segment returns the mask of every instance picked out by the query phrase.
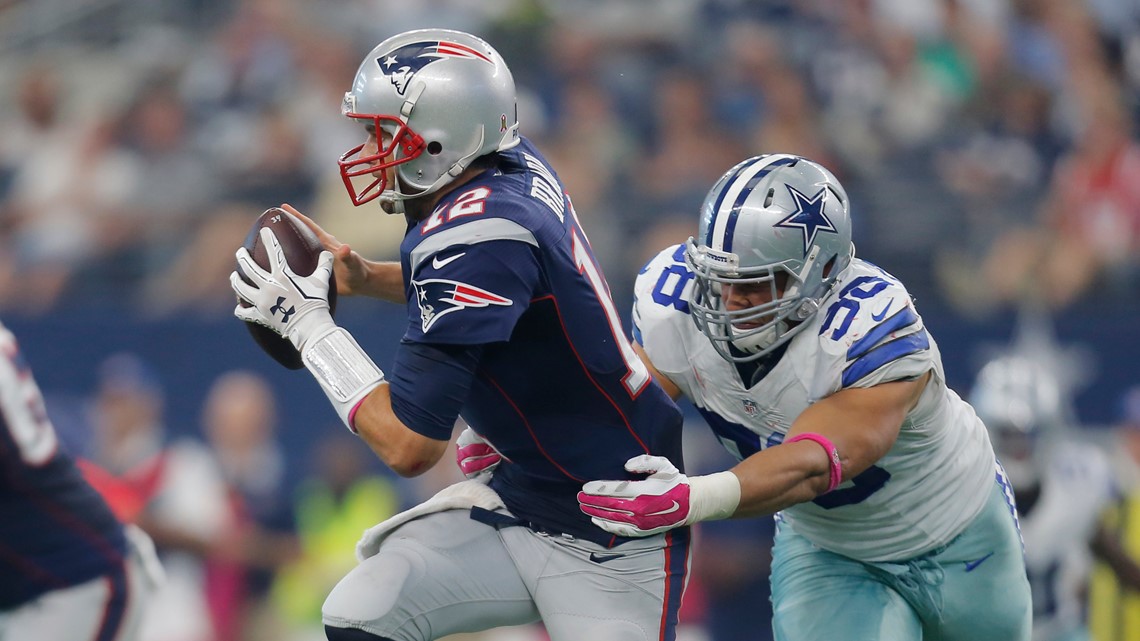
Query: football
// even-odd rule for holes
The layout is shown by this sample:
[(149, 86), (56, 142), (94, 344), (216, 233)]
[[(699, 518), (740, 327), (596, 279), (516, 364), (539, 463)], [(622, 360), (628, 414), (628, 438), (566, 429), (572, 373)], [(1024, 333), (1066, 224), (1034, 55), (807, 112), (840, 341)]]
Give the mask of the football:
[[(315, 233), (306, 225), (290, 213), (280, 208), (269, 208), (256, 219), (243, 244), (257, 264), (265, 270), (270, 270), (267, 250), (261, 241), (259, 231), (265, 227), (271, 228), (281, 246), (286, 261), (295, 274), (304, 276), (311, 275), (317, 266), (322, 247)], [(246, 326), (257, 344), (276, 361), (287, 368), (296, 370), (304, 367), (301, 355), (288, 339), (259, 324), (246, 321)], [(329, 298), (330, 312), (335, 314), (336, 304), (336, 284), (334, 274), (329, 275)], [(252, 284), (238, 266), (237, 272), (243, 281)], [(239, 299), (239, 304), (249, 306)]]

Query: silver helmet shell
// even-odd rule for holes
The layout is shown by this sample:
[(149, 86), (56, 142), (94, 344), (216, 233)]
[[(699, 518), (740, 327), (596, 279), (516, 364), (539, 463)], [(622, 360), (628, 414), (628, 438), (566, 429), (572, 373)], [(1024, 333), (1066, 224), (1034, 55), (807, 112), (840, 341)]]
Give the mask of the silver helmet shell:
[[(478, 157), (513, 147), (519, 143), (515, 86), (511, 72), (500, 54), (485, 41), (468, 33), (442, 29), (424, 29), (405, 32), (384, 40), (367, 55), (358, 69), (351, 90), (344, 95), (342, 114), (361, 121), (378, 135), (377, 153), (362, 155), (365, 144), (348, 151), (339, 161), (342, 177), (355, 205), (381, 197), (392, 202), (427, 195), (450, 183)], [(383, 169), (393, 167), (398, 179), (389, 185)], [(364, 177), (364, 188), (357, 188), (353, 179)]]
[(1039, 480), (1038, 444), (1046, 437), (1067, 427), (1068, 416), (1062, 383), (1048, 366), (1024, 355), (1009, 353), (991, 359), (979, 370), (968, 398), (976, 413), (986, 426), (996, 453), (1015, 488), (1031, 487)]
[[(854, 255), (848, 197), (835, 175), (819, 164), (795, 155), (773, 154), (746, 159), (725, 173), (708, 192), (701, 209), (699, 235), (687, 243), (686, 262), (696, 277), (690, 304), (693, 319), (723, 358), (735, 362), (753, 361), (767, 355), (794, 336), (814, 314)], [(725, 308), (723, 287), (738, 284), (768, 286), (771, 296), (770, 302), (732, 311)]]

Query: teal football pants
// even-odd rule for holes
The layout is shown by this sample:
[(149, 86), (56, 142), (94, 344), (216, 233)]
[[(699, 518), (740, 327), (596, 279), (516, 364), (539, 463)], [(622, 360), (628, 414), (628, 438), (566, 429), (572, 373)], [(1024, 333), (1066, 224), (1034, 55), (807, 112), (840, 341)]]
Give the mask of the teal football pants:
[(999, 479), (985, 509), (960, 535), (944, 546), (910, 561), (865, 563), (816, 547), (784, 521), (777, 524), (772, 573), (774, 632), (776, 641), (818, 641), (828, 639), (855, 641), (1022, 641), (1030, 640), (1032, 609), (1021, 539), (1005, 484)]

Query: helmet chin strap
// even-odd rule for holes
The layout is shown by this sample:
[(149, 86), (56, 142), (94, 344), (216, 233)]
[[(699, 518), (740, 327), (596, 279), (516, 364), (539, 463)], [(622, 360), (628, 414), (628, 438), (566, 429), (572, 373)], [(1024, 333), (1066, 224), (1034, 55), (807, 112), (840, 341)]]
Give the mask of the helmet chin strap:
[(740, 337), (735, 337), (731, 339), (732, 345), (743, 352), (752, 354), (769, 347), (776, 342), (778, 338), (786, 333), (788, 329), (788, 325), (783, 319), (776, 322), (760, 331)]

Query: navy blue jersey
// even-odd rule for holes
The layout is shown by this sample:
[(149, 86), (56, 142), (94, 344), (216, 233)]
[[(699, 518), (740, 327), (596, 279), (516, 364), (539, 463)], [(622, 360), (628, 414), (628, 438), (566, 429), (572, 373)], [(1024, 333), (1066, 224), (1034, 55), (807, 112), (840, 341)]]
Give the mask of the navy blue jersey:
[[(404, 343), (450, 347), (482, 345), (481, 353), (460, 416), (507, 458), (496, 471), (492, 484), (514, 515), (556, 531), (596, 539), (611, 539), (581, 513), (575, 495), (588, 480), (630, 478), (623, 465), (631, 457), (646, 453), (664, 456), (681, 466), (681, 413), (650, 375), (628, 342), (603, 277), (558, 177), (534, 147), (524, 139), (516, 149), (500, 154), (498, 165), (446, 195), (429, 216), (410, 228), (400, 248), (410, 316)], [(450, 439), (450, 425), (408, 425), (431, 438)], [(434, 386), (393, 386), (393, 394), (430, 394)], [(432, 399), (418, 399), (420, 405), (430, 406)]]
[(60, 449), (56, 434), (46, 415), (41, 395), (11, 333), (0, 324), (0, 610), (9, 609), (48, 591), (76, 585), (121, 568), (127, 547), (123, 529), (103, 499), (83, 477), (70, 456)]

